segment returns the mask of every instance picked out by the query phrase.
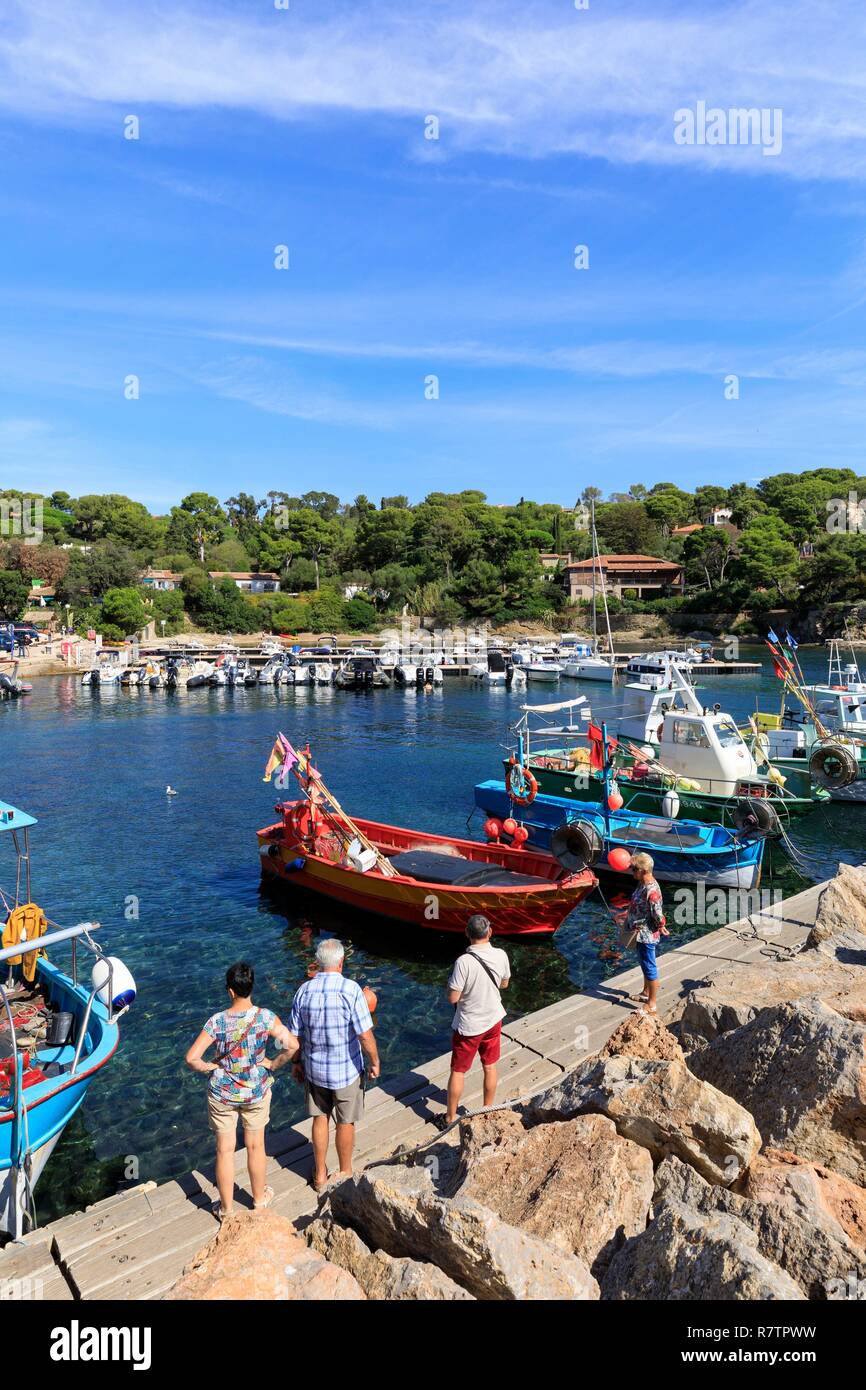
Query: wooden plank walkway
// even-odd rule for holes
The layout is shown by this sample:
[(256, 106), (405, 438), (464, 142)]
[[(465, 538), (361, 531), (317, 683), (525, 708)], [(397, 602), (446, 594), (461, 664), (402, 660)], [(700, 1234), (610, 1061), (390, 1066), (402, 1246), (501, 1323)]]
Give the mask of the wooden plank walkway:
[[(0, 1253), (0, 1298), (148, 1300), (161, 1298), (178, 1279), (186, 1263), (216, 1231), (210, 1205), (216, 1194), (210, 1167), (159, 1185), (145, 1184), (110, 1197), (79, 1213), (65, 1216)], [(593, 990), (571, 996), (505, 1026), (497, 1101), (532, 1095), (600, 1047), (632, 1007), (628, 998), (640, 988), (641, 974), (636, 967), (602, 983)], [(667, 1012), (688, 989), (713, 971), (733, 963), (753, 964), (763, 955), (784, 954), (800, 945), (815, 919), (819, 894), (825, 885), (820, 883), (756, 916), (719, 929), (665, 953), (660, 960), (659, 1012)], [(357, 1129), (356, 1158), (358, 1167), (436, 1134), (433, 1118), (444, 1110), (450, 1054), (444, 1054), (410, 1071), (386, 1080), (369, 1091), (364, 1118)], [(268, 1135), (268, 1180), (276, 1192), (274, 1209), (293, 1221), (314, 1211), (317, 1199), (306, 1181), (311, 1170), (310, 1120)], [(469, 1073), (463, 1102), (469, 1110), (482, 1104), (480, 1067)], [(244, 1150), (237, 1151), (238, 1205), (249, 1206)]]

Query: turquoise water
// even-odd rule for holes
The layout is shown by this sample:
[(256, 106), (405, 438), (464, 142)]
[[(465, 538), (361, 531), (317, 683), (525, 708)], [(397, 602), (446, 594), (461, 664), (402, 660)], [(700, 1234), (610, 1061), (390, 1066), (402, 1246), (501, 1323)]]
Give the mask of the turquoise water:
[[(278, 792), (260, 779), (277, 729), (299, 744), (310, 741), (324, 776), (350, 813), (435, 831), (463, 834), (476, 781), (493, 776), (523, 695), (456, 682), (427, 696), (393, 690), (358, 695), (326, 688), (161, 692), (82, 688), (74, 678), (37, 679), (30, 697), (0, 704), (1, 796), (40, 818), (32, 836), (34, 897), (58, 923), (100, 920), (103, 945), (128, 963), (138, 981), (138, 1001), (123, 1022), (120, 1052), (93, 1084), (81, 1114), (69, 1126), (36, 1193), (41, 1221), (109, 1193), (122, 1179), (164, 1180), (206, 1161), (211, 1151), (201, 1080), (183, 1066), (183, 1053), (207, 1017), (224, 1003), (223, 972), (234, 959), (248, 958), (257, 968), (256, 1001), (287, 1015), (293, 991), (304, 978), (320, 932), (338, 933), (348, 946), (348, 971), (378, 992), (377, 1034), (385, 1077), (447, 1050), (450, 1016), (441, 990), (459, 944), (404, 927), (349, 916), (341, 910), (270, 895), (261, 888), (255, 830), (271, 821)], [(553, 939), (507, 946), (513, 962), (512, 1015), (534, 1010), (625, 967), (600, 955), (610, 944), (610, 918), (596, 897), (574, 912)], [(827, 877), (840, 859), (862, 860), (866, 808), (839, 805), (820, 809), (794, 828), (808, 880)], [(762, 679), (723, 677), (703, 682), (704, 699), (743, 717), (756, 706), (777, 707), (778, 691), (767, 662)], [(301, 1093), (284, 1071), (275, 1085), (273, 1116), (279, 1126), (302, 1116)], [(804, 887), (805, 878), (774, 856), (772, 884), (787, 894)], [(824, 678), (825, 655), (804, 654), (808, 673)], [(8, 852), (0, 851), (0, 885), (10, 883)], [(675, 928), (669, 946), (702, 928)], [(529, 695), (535, 703), (556, 697), (549, 687)], [(562, 681), (561, 697), (580, 692), (578, 682)], [(595, 701), (611, 702), (611, 693), (583, 688)]]

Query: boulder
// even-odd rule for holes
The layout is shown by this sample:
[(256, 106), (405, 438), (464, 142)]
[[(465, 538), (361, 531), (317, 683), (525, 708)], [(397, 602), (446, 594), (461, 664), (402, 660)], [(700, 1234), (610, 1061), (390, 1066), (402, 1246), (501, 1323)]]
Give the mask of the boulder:
[(672, 1157), (661, 1163), (656, 1174), (655, 1206), (675, 1201), (693, 1213), (696, 1220), (721, 1213), (736, 1218), (755, 1234), (758, 1252), (792, 1278), (806, 1298), (823, 1299), (836, 1296), (836, 1290), (847, 1287), (850, 1275), (859, 1280), (866, 1275), (866, 1251), (856, 1245), (833, 1215), (823, 1207), (810, 1179), (813, 1165), (803, 1165), (798, 1188), (785, 1190), (784, 1181), (767, 1180), (764, 1163), (759, 1157), (748, 1172), (756, 1174), (753, 1190), (762, 1192), (764, 1200), (751, 1198), (706, 1183), (699, 1175)]
[(709, 1181), (729, 1186), (749, 1166), (762, 1141), (751, 1114), (727, 1094), (699, 1079), (680, 1061), (651, 1060), (617, 1056), (609, 1058), (590, 1057), (530, 1103), (530, 1114), (537, 1119), (566, 1119), (582, 1113), (602, 1113), (612, 1120), (619, 1135), (647, 1149), (656, 1161), (672, 1153), (691, 1165)]
[(854, 1184), (866, 1185), (866, 1025), (843, 1013), (847, 996), (836, 1000), (836, 1009), (815, 996), (763, 1010), (751, 1022), (719, 1037), (689, 1059), (696, 1074), (727, 1093), (751, 1111), (768, 1146), (787, 1149), (850, 1179)]
[[(803, 1300), (801, 1288), (781, 1269), (759, 1252), (757, 1234), (734, 1216), (721, 1212), (702, 1213), (673, 1195), (664, 1196), (645, 1232), (627, 1241), (613, 1259), (603, 1280), (602, 1295), (605, 1300), (624, 1301), (758, 1300), (763, 1301)], [(701, 1181), (694, 1172), (690, 1178)]]
[(460, 1129), (460, 1164), (454, 1191), (482, 1202), (503, 1220), (582, 1258), (597, 1278), (623, 1239), (644, 1230), (653, 1192), (653, 1163), (647, 1150), (619, 1136), (612, 1121), (599, 1114), (577, 1116), (570, 1120), (540, 1124), (527, 1128), (514, 1111), (500, 1111), (462, 1121)]
[(855, 1249), (866, 1255), (866, 1188), (858, 1186), (839, 1174), (788, 1151), (769, 1148), (758, 1156), (745, 1174), (739, 1189), (745, 1197), (765, 1204), (776, 1203), (791, 1211), (807, 1214), (814, 1225), (828, 1221), (853, 1244)]
[(601, 1058), (623, 1055), (645, 1059), (685, 1061), (684, 1053), (677, 1040), (657, 1015), (642, 1014), (635, 1012), (626, 1017), (610, 1036), (597, 1055)]
[(860, 935), (866, 948), (866, 866), (855, 866), (840, 863), (836, 876), (827, 883), (819, 898), (815, 924), (808, 935), (806, 945), (807, 949), (815, 949), (835, 939), (846, 942), (856, 949), (857, 943), (850, 941), (852, 933)]
[(406, 1257), (432, 1263), (479, 1300), (591, 1300), (599, 1298), (598, 1286), (584, 1261), (549, 1242), (504, 1223), (490, 1208), (465, 1195), (449, 1199), (436, 1194), (427, 1168), (404, 1165), (374, 1165), (331, 1189), (330, 1205), (336, 1219), (358, 1231), (367, 1243), (397, 1258)]
[(305, 1301), (365, 1300), (365, 1294), (353, 1276), (308, 1247), (289, 1220), (267, 1209), (261, 1212), (240, 1214), (223, 1222), (214, 1238), (186, 1266), (182, 1276), (166, 1296), (170, 1300), (240, 1301), (245, 1300)]
[(325, 1215), (318, 1217), (304, 1229), (304, 1237), (309, 1245), (326, 1259), (346, 1270), (354, 1277), (369, 1300), (459, 1301), (473, 1301), (472, 1296), (434, 1265), (404, 1257), (394, 1258), (381, 1250), (371, 1251), (358, 1234), (350, 1228), (340, 1225)]
[(815, 951), (801, 953), (789, 961), (769, 960), (759, 966), (722, 969), (689, 993), (682, 1008), (678, 1034), (684, 1047), (690, 1052), (725, 1034), (750, 1022), (764, 1009), (814, 995), (821, 997), (833, 997), (855, 984), (861, 971)]

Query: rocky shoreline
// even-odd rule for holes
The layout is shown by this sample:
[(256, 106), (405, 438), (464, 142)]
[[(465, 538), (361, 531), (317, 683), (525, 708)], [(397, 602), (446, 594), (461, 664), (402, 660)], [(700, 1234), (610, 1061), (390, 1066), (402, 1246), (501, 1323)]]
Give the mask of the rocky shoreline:
[(691, 986), (666, 1020), (630, 1014), (602, 1048), (527, 1102), (464, 1118), (453, 1132), (372, 1165), (327, 1190), (314, 1215), (296, 1226), (273, 1213), (245, 1214), (227, 1223), (188, 1266), (169, 1299), (574, 1300), (866, 1300), (866, 869), (843, 866), (821, 895), (816, 921), (802, 949), (789, 959), (723, 968)]

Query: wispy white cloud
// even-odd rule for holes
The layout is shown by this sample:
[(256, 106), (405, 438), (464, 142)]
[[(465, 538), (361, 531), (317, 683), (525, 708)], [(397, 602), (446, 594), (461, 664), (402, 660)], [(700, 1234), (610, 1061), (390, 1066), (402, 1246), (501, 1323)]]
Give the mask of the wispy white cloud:
[[(423, 157), (423, 116), (436, 113), (442, 122), (438, 155), (461, 147), (536, 157), (572, 153), (621, 162), (724, 168), (805, 178), (862, 178), (866, 173), (866, 93), (860, 0), (793, 0), (777, 7), (755, 0), (695, 10), (662, 0), (650, 9), (635, 2), (577, 11), (560, 0), (535, 0), (518, 8), (504, 0), (480, 0), (468, 10), (461, 0), (444, 0), (435, 6), (407, 6), (400, 0), (370, 0), (362, 6), (343, 0), (321, 12), (294, 0), (289, 11), (200, 2), (172, 8), (151, 0), (123, 8), (106, 0), (82, 0), (65, 8), (52, 0), (6, 0), (10, 15), (0, 43), (0, 104), (45, 118), (95, 118), (105, 105), (126, 110), (143, 107), (247, 109), (281, 121), (316, 112), (361, 113), (417, 122), (418, 157)], [(678, 146), (673, 139), (673, 112), (700, 99), (722, 107), (782, 108), (785, 142), (779, 158), (765, 158), (754, 146)]]

